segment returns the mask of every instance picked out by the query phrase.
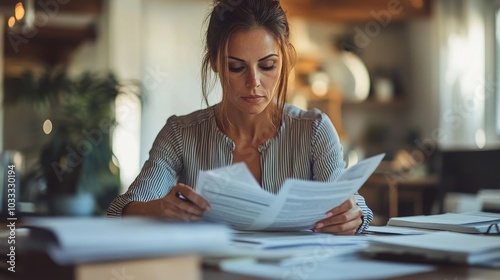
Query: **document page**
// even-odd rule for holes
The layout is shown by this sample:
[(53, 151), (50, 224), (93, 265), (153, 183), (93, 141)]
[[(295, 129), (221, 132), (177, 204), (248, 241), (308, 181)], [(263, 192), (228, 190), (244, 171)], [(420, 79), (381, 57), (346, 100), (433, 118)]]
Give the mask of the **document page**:
[(467, 233), (485, 233), (490, 225), (496, 223), (500, 223), (500, 214), (496, 213), (478, 212), (467, 212), (463, 213), (449, 213), (430, 215), (426, 215), (402, 217), (393, 217), (388, 221), (388, 225), (392, 226), (409, 227), (425, 229), (443, 230)]
[(415, 255), (424, 257), (428, 260), (442, 260), (452, 262), (461, 263), (476, 264), (497, 259), (500, 257), (500, 238), (493, 236), (467, 234), (451, 232), (436, 232), (428, 234), (405, 236), (377, 237), (373, 239), (367, 251), (387, 253), (392, 253)]
[(200, 172), (196, 191), (210, 203), (211, 207), (211, 211), (204, 213), (204, 219), (228, 224), (235, 228), (242, 229), (252, 229), (252, 225), (258, 217), (270, 207), (271, 202), (275, 200), (275, 196), (261, 189), (256, 181), (244, 163), (238, 163), (231, 166), (213, 170)]
[(361, 247), (365, 247), (372, 238), (371, 236), (359, 235), (336, 236), (328, 233), (320, 233), (309, 231), (300, 231), (290, 232), (286, 231), (277, 232), (261, 231), (257, 232), (251, 231), (237, 231), (232, 234), (232, 241), (242, 244), (250, 245), (262, 249), (271, 249), (291, 247), (312, 246), (345, 246), (349, 245)]
[(151, 257), (194, 253), (199, 254), (217, 252), (230, 245), (230, 235), (232, 230), (225, 226), (201, 222), (186, 223), (174, 222), (162, 219), (138, 217), (124, 217), (120, 219), (111, 219), (103, 217), (26, 217), (23, 221), (23, 225), (30, 233), (20, 243), (20, 250), (44, 250), (57, 263), (62, 265), (78, 263), (104, 261), (122, 259), (133, 259)]
[(292, 179), (286, 179), (278, 195), (274, 195), (263, 190), (255, 180), (244, 163), (240, 163), (214, 170), (200, 172), (196, 191), (211, 204), (211, 211), (205, 213), (204, 218), (207, 220), (225, 223), (237, 229), (244, 230), (293, 231), (311, 229), (316, 222), (326, 217), (326, 213), (342, 203), (359, 190), (359, 189), (377, 167), (385, 155), (381, 154), (361, 161), (347, 170), (334, 182), (322, 182)]
[(345, 280), (382, 279), (402, 278), (407, 279), (421, 279), (417, 276), (403, 277), (407, 275), (422, 273), (431, 271), (435, 269), (433, 266), (429, 265), (402, 263), (370, 260), (352, 258), (322, 257), (315, 256), (309, 260), (301, 256), (299, 260), (294, 262), (289, 263), (245, 262), (247, 263), (237, 262), (229, 263), (222, 267), (224, 271), (251, 276), (266, 279), (304, 279), (327, 280)]

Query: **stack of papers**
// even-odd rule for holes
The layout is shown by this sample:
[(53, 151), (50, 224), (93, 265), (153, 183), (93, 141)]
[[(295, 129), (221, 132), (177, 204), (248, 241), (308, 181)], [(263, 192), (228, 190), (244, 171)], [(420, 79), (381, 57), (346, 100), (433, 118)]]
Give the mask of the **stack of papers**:
[(426, 230), (421, 230), (402, 227), (392, 226), (371, 226), (371, 225), (363, 232), (366, 233), (384, 234), (401, 235), (406, 235), (425, 234), (430, 232), (432, 231)]
[(393, 263), (389, 262), (363, 259), (360, 254), (376, 236), (339, 236), (308, 231), (294, 232), (261, 232), (235, 231), (232, 238), (235, 247), (244, 248), (244, 253), (241, 257), (210, 260), (205, 259), (205, 264), (215, 265), (221, 270), (239, 274), (249, 275), (269, 279), (307, 279), (324, 280), (373, 279), (384, 279), (406, 275), (429, 272), (435, 269), (432, 265)]
[(468, 212), (464, 213), (449, 213), (434, 215), (427, 215), (403, 217), (395, 217), (390, 219), (387, 225), (391, 226), (408, 227), (424, 229), (441, 230), (465, 233), (486, 233), (492, 224), (500, 223), (500, 214), (484, 212)]
[(82, 218), (52, 217), (54, 218), (26, 218), (22, 224), (29, 229), (29, 235), (21, 244), (21, 250), (41, 250), (47, 252), (54, 261), (61, 265), (123, 259), (132, 259), (175, 255), (196, 254), (210, 254), (218, 251), (229, 245), (231, 231), (227, 226), (203, 223), (193, 223), (189, 224), (168, 222), (164, 220), (134, 217), (127, 217), (120, 219), (110, 219), (102, 217)]
[(270, 279), (303, 279), (326, 280), (344, 280), (367, 279), (385, 279), (407, 275), (432, 271), (435, 267), (428, 265), (393, 263), (389, 262), (358, 259), (348, 259), (326, 258), (321, 255), (308, 258), (297, 258), (293, 260), (280, 263), (258, 262), (259, 261), (249, 262), (229, 262), (225, 264), (222, 270), (234, 273), (248, 275)]
[(218, 254), (209, 257), (204, 259), (205, 264), (216, 266), (220, 268), (227, 263), (248, 263), (249, 260), (254, 261), (265, 261), (283, 264), (298, 258), (302, 260), (306, 258), (317, 257), (318, 255), (332, 257), (347, 257), (358, 254), (367, 247), (371, 236), (337, 236), (330, 234), (307, 231), (295, 232), (265, 232), (243, 231), (237, 231), (232, 234), (232, 241), (230, 246), (224, 250), (220, 250)]
[(214, 170), (200, 172), (196, 191), (210, 203), (211, 211), (205, 213), (204, 218), (210, 221), (221, 222), (240, 230), (295, 231), (311, 229), (317, 221), (325, 218), (327, 212), (347, 200), (351, 195), (355, 194), (377, 167), (385, 155), (381, 154), (361, 161), (348, 169), (334, 182), (322, 182), (293, 179), (286, 179), (278, 195), (274, 195), (262, 189), (253, 177), (244, 163), (240, 163)]
[(354, 235), (348, 236), (337, 236), (326, 233), (317, 233), (309, 231), (302, 231), (300, 232), (237, 232), (233, 234), (232, 241), (239, 243), (241, 245), (245, 244), (249, 247), (271, 250), (273, 249), (288, 248), (307, 246), (337, 246), (358, 245), (367, 244), (371, 237), (371, 236)]
[(379, 255), (383, 254), (388, 255), (395, 255), (399, 259), (407, 257), (424, 261), (457, 263), (474, 265), (477, 264), (486, 264), (500, 258), (500, 237), (481, 235), (474, 235), (450, 232), (435, 232), (430, 234), (403, 236), (382, 237), (372, 240), (366, 251), (370, 254)]

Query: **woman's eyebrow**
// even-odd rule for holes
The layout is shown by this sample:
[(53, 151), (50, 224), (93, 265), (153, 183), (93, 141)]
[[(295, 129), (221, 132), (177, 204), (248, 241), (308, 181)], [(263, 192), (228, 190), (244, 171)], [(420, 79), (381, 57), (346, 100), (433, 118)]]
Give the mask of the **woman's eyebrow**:
[[(259, 62), (267, 59), (273, 56), (279, 57), (278, 56), (277, 54), (270, 54), (258, 60)], [(233, 59), (241, 62), (246, 62), (245, 60), (232, 56), (228, 56), (229, 59)]]

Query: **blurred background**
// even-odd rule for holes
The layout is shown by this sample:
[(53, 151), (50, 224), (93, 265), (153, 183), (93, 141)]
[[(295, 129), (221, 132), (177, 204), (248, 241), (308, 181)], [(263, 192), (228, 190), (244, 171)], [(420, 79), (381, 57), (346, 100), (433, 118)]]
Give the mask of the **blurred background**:
[[(455, 211), (498, 209), (500, 178), (500, 95), (498, 88), (500, 57), (500, 0), (281, 0), (289, 15), (293, 41), (299, 58), (290, 82), (288, 101), (302, 108), (319, 108), (329, 115), (341, 137), (347, 167), (366, 157), (382, 152), (386, 153), (385, 161), (360, 191), (376, 214), (375, 223), (384, 224), (387, 217)], [(15, 164), (17, 211), (29, 214), (77, 215), (102, 214), (113, 197), (125, 190), (138, 173), (158, 132), (169, 116), (184, 114), (206, 107), (202, 101), (200, 71), (206, 19), (212, 0), (40, 0), (0, 1), (1, 21), (0, 92), (3, 100), (0, 117), (3, 180), (1, 208), (4, 214), (9, 207), (6, 202), (8, 165)], [(220, 88), (216, 87), (210, 101), (213, 105), (220, 100)]]

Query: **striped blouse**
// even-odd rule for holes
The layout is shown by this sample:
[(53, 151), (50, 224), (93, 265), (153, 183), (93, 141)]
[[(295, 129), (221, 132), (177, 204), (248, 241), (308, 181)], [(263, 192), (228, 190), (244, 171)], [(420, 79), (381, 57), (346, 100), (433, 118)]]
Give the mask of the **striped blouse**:
[[(121, 216), (123, 208), (132, 201), (148, 201), (160, 198), (166, 195), (178, 181), (196, 189), (199, 170), (208, 170), (230, 165), (233, 161), (234, 142), (226, 135), (220, 131), (216, 123), (215, 112), (215, 105), (184, 116), (171, 116), (156, 138), (149, 153), (149, 157), (139, 174), (126, 192), (114, 199), (108, 209), (107, 216)], [(276, 136), (269, 139), (258, 147), (262, 173), (262, 188), (271, 193), (278, 193), (285, 179), (290, 178), (323, 181), (333, 181), (344, 171), (343, 151), (337, 134), (333, 125), (328, 117), (317, 109), (305, 111), (286, 103), (283, 112), (282, 123)], [(358, 203), (363, 212), (363, 223), (358, 231), (365, 229), (373, 218), (372, 212), (367, 206), (362, 196), (357, 193)]]

